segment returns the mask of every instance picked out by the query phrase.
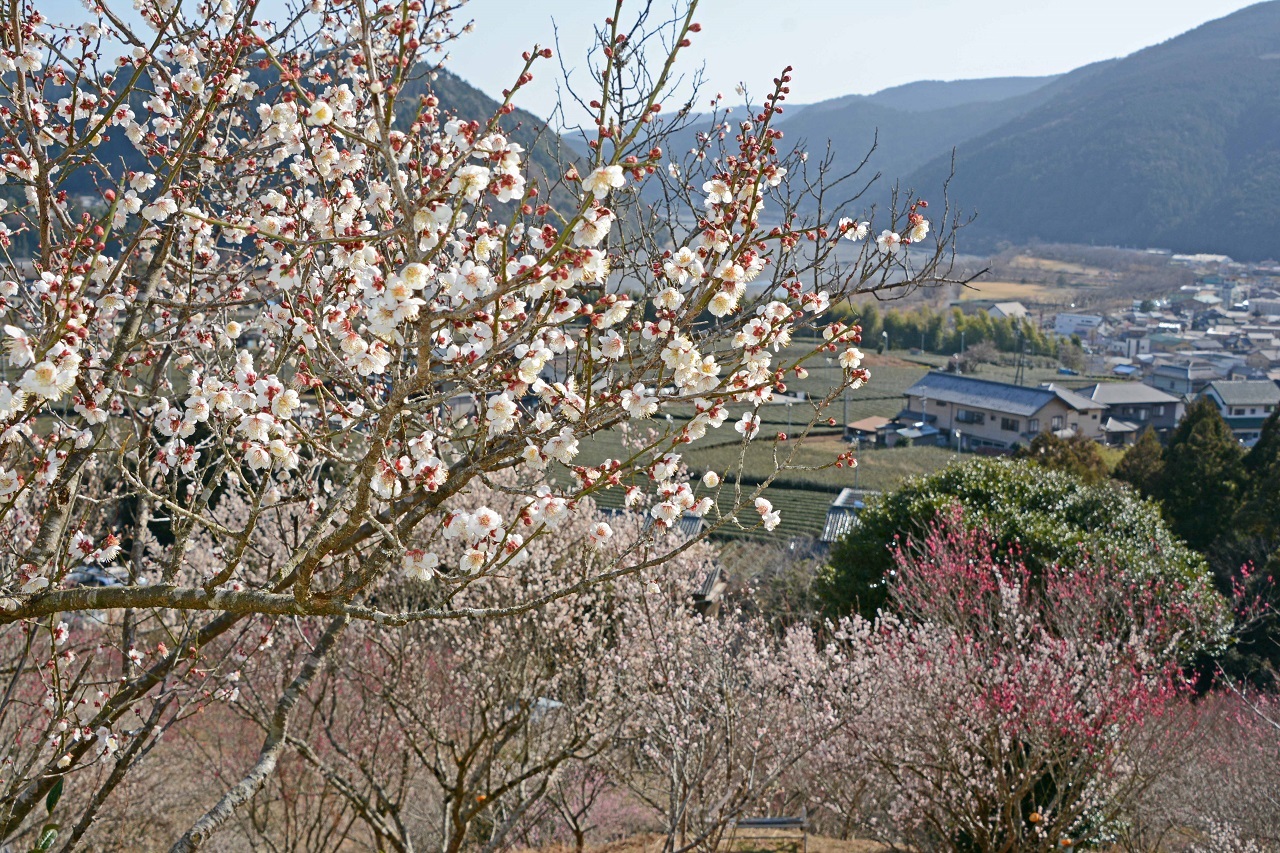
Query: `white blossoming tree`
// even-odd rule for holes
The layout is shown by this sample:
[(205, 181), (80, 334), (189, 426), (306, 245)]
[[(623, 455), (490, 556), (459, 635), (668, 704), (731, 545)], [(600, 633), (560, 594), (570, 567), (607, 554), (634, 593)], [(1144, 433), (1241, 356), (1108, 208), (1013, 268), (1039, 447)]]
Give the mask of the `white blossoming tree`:
[[(839, 218), (842, 181), (783, 145), (775, 125), (791, 76), (731, 126), (720, 111), (689, 154), (664, 147), (691, 109), (662, 111), (677, 85), (676, 58), (699, 31), (693, 5), (662, 22), (652, 8), (606, 18), (576, 82), (590, 87), (587, 157), (536, 170), (512, 135), (513, 100), (549, 50), (532, 45), (493, 116), (456, 115), (432, 88), (440, 57), (459, 35), (451, 2), (321, 0), (293, 7), (272, 24), (254, 4), (138, 0), (129, 11), (90, 1), (87, 17), (70, 28), (48, 20), (35, 4), (11, 3), (0, 20), (0, 308), (9, 358), (0, 385), (0, 629), (13, 666), (0, 718), (10, 747), (0, 787), (0, 840), (35, 832), (76, 779), (98, 779), (73, 831), (92, 824), (132, 759), (182, 707), (234, 697), (234, 668), (283, 617), (307, 623), (315, 644), (280, 691), (258, 758), (174, 847), (195, 850), (265, 784), (287, 742), (291, 713), (352, 620), (389, 630), (407, 623), (509, 615), (655, 565), (683, 546), (660, 535), (688, 514), (704, 516), (711, 531), (745, 509), (746, 524), (776, 525), (776, 511), (735, 477), (685, 482), (679, 450), (735, 420), (741, 442), (768, 440), (760, 412), (813, 357), (837, 356), (844, 373), (826, 395), (813, 397), (799, 435), (829, 416), (827, 405), (864, 381), (857, 329), (821, 320), (832, 300), (941, 280), (954, 227), (944, 213), (931, 235), (922, 200), (869, 221)], [(526, 596), (499, 606), (468, 606), (462, 591), (482, 577), (520, 572), (528, 543), (555, 537), (586, 495), (625, 490), (627, 506), (650, 517), (651, 533), (566, 586), (529, 583)], [(646, 444), (616, 459), (579, 461), (586, 439), (661, 412), (672, 416)], [(503, 470), (517, 510), (458, 511), (455, 495)], [(436, 588), (420, 601), (379, 595), (388, 578), (407, 574)], [(70, 668), (67, 638), (92, 653)], [(590, 536), (601, 543), (612, 533), (602, 521)]]

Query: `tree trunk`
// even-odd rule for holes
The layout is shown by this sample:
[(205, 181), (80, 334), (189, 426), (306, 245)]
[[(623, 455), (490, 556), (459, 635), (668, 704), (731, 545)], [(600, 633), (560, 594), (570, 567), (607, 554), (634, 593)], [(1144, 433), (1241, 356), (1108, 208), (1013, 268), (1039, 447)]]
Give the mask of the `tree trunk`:
[(341, 616), (332, 620), (307, 658), (298, 674), (279, 699), (266, 737), (257, 762), (235, 786), (226, 792), (216, 805), (203, 815), (170, 849), (170, 853), (193, 853), (245, 803), (261, 789), (274, 771), (280, 753), (286, 744), (289, 717), (303, 691), (309, 686), (338, 637), (349, 621), (349, 617)]

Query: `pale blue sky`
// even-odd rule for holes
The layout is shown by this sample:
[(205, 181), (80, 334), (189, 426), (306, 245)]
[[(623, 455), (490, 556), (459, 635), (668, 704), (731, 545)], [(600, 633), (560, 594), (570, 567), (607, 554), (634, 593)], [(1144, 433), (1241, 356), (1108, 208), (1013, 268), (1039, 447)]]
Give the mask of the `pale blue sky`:
[[(1244, 0), (874, 0), (702, 0), (697, 17), (705, 28), (687, 53), (686, 69), (705, 61), (710, 88), (730, 95), (740, 81), (759, 96), (783, 66), (795, 65), (791, 102), (808, 103), (849, 93), (868, 93), (914, 80), (1057, 74), (1090, 62), (1125, 55), (1252, 4)], [(474, 0), (458, 14), (475, 22), (477, 31), (456, 44), (451, 69), (486, 92), (497, 93), (510, 84), (520, 65), (520, 53), (536, 42), (553, 44), (553, 19), (559, 26), (566, 65), (580, 64), (593, 24), (613, 11), (613, 0)], [(521, 105), (545, 116), (555, 102), (558, 66), (547, 62), (521, 101)], [(73, 22), (85, 14), (77, 0), (40, 0), (39, 7), (56, 19)], [(663, 9), (671, 0), (654, 0)]]

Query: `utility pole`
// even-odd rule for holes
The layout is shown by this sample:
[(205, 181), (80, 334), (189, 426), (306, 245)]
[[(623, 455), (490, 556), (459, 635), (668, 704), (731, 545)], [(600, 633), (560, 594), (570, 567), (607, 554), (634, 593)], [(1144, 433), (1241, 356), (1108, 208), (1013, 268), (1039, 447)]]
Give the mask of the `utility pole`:
[(860, 463), (860, 437), (856, 435), (854, 439), (855, 445), (855, 459), (854, 474), (855, 472), (854, 486), (855, 492), (858, 488), (858, 486)]
[(1021, 328), (1019, 328), (1016, 341), (1017, 351), (1017, 357), (1014, 384), (1021, 386), (1024, 380), (1024, 364), (1025, 342)]

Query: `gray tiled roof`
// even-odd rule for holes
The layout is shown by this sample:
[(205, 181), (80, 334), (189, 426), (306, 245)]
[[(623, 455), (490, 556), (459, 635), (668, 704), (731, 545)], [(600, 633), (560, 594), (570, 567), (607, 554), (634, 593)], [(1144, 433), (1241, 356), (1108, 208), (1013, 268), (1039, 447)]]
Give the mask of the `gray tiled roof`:
[(842, 538), (854, 528), (858, 522), (857, 511), (850, 509), (832, 507), (828, 511), (820, 538), (822, 543), (832, 543)]
[(1109, 417), (1102, 426), (1103, 433), (1123, 433), (1136, 432), (1141, 428), (1138, 424)]
[(1105, 404), (1093, 400), (1077, 392), (1052, 383), (1046, 383), (1043, 387), (1054, 392), (1062, 401), (1072, 408), (1078, 411), (1100, 410), (1105, 408)]
[(1112, 382), (1102, 383), (1080, 389), (1080, 393), (1097, 402), (1110, 406), (1120, 404), (1163, 404), (1180, 402), (1180, 398), (1141, 382)]
[(1264, 405), (1280, 403), (1280, 386), (1269, 380), (1252, 380), (1248, 381), (1216, 381), (1209, 384), (1205, 390), (1213, 389), (1225, 405), (1235, 406), (1248, 405)]
[(1099, 409), (1103, 406), (1060, 387), (1029, 387), (938, 372), (929, 372), (903, 393), (910, 397), (923, 397), (933, 400), (1027, 417), (1033, 415), (1057, 397), (1076, 409)]

